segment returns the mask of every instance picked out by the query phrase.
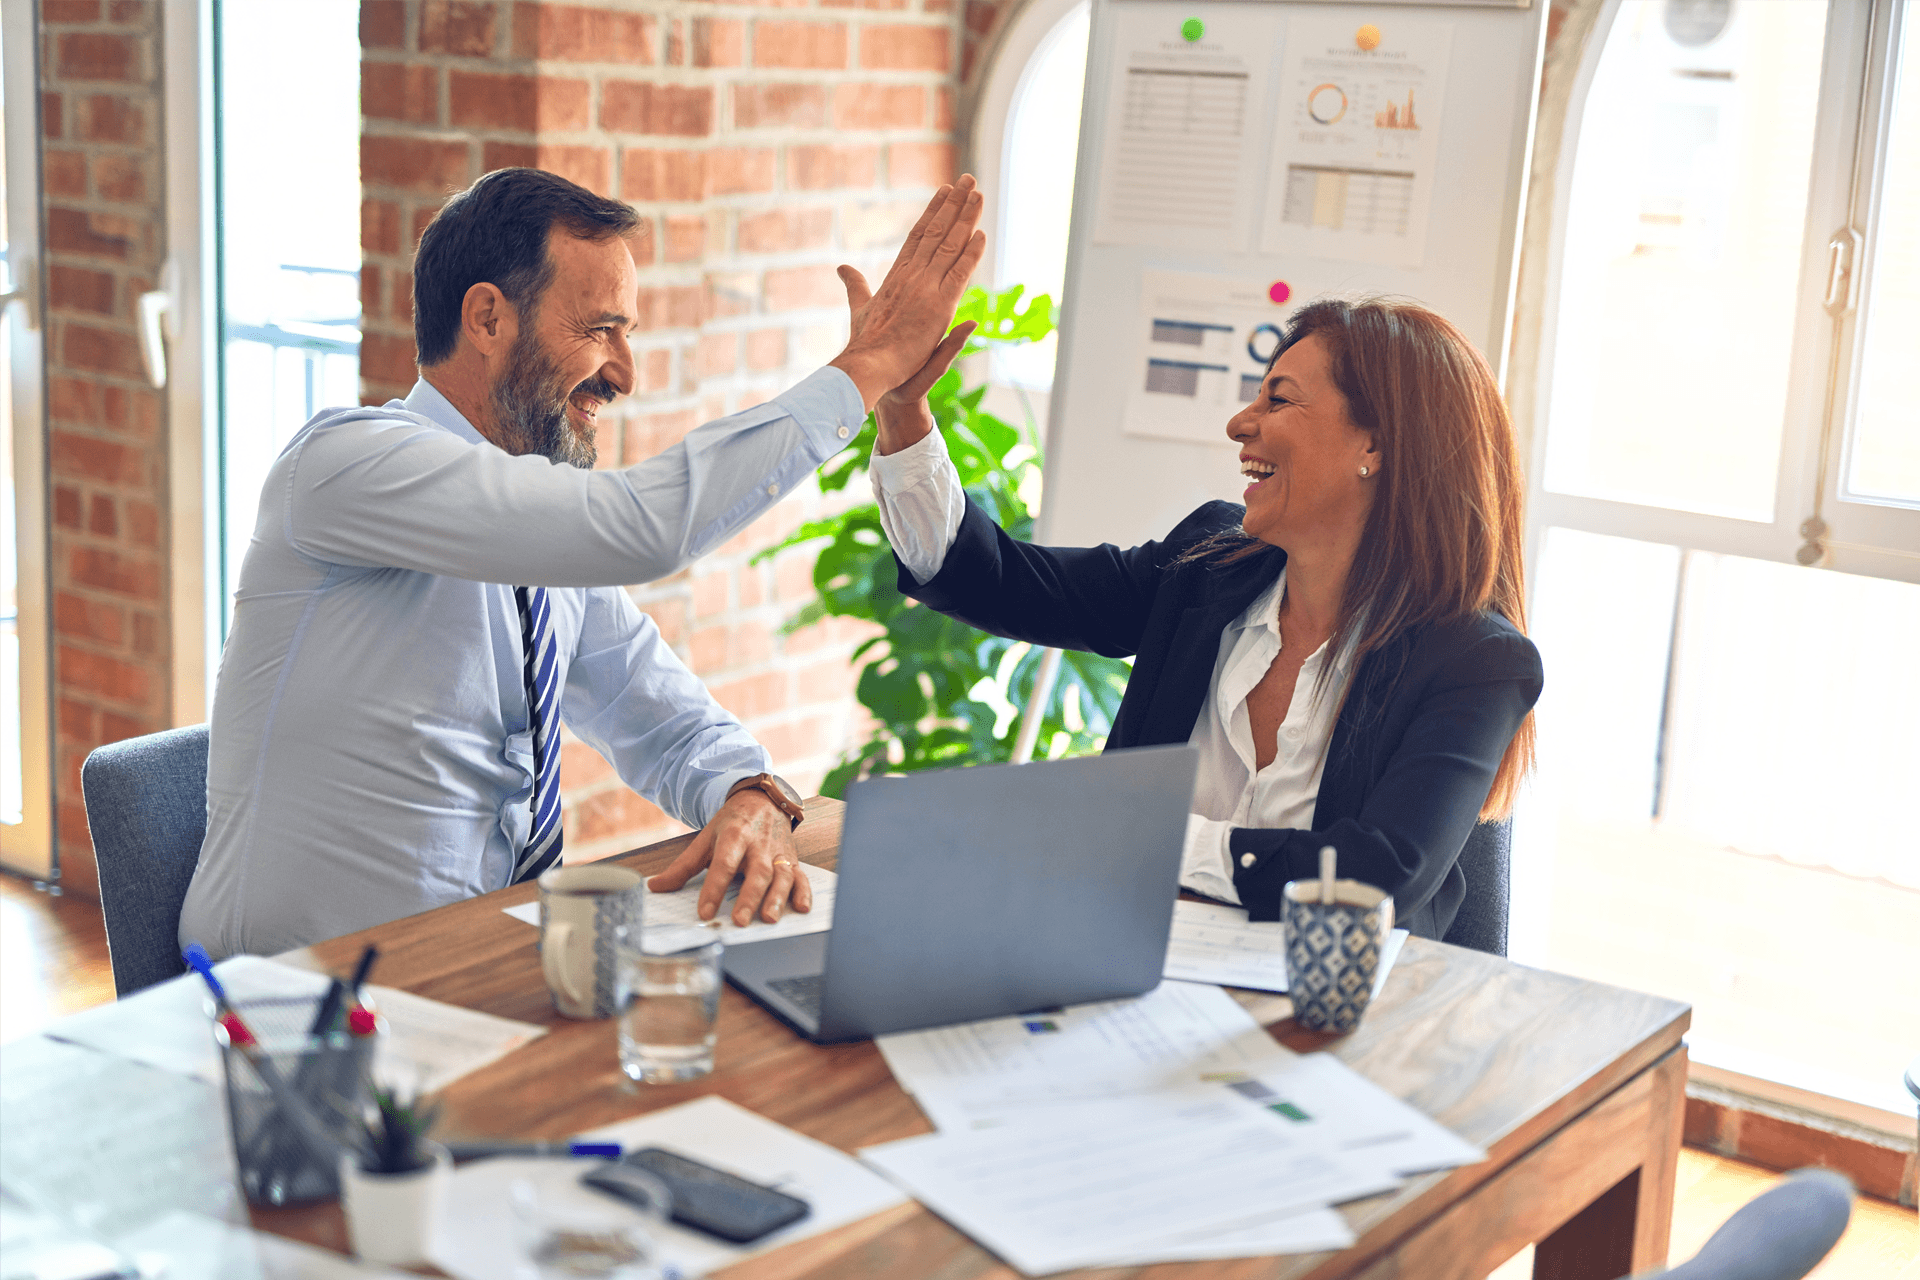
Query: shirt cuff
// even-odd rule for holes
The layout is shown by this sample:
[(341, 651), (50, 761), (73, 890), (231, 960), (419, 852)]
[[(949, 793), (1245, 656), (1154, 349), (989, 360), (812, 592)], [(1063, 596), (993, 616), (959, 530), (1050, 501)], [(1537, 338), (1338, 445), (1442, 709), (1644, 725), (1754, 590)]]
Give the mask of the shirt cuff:
[(744, 780), (772, 770), (770, 758), (762, 768), (729, 770), (715, 775), (701, 788), (699, 801), (704, 810), (699, 824), (693, 824), (696, 831), (704, 828), (719, 812), (733, 786)]
[(902, 493), (930, 480), (937, 471), (950, 464), (950, 455), (942, 432), (935, 426), (920, 440), (891, 454), (874, 453), (870, 460), (870, 476), (876, 496)]
[(883, 532), (907, 572), (918, 582), (926, 583), (938, 574), (956, 538), (965, 513), (966, 498), (940, 429), (935, 428), (919, 441), (890, 455), (870, 457), (869, 479), (880, 514)]
[(854, 383), (841, 369), (826, 365), (773, 399), (798, 424), (808, 440), (817, 466), (852, 443), (864, 426), (867, 416), (863, 401)]
[(1190, 813), (1184, 841), (1179, 882), (1182, 887), (1223, 902), (1238, 904), (1240, 899), (1233, 880), (1229, 839), (1234, 825), (1226, 821), (1209, 819)]

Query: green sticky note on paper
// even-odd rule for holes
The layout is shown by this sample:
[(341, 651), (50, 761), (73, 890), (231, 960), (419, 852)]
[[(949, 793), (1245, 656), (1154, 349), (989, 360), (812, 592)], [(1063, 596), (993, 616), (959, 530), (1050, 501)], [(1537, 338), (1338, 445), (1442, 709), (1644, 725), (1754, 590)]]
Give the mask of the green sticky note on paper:
[(1199, 41), (1205, 33), (1205, 25), (1199, 18), (1190, 18), (1182, 23), (1180, 30), (1182, 37), (1189, 42)]

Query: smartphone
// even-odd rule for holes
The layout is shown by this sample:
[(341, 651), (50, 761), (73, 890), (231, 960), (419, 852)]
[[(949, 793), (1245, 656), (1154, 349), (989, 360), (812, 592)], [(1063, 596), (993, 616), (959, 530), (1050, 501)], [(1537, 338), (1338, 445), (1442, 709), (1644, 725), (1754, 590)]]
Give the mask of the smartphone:
[(646, 1186), (624, 1176), (629, 1168), (642, 1170), (666, 1185), (672, 1197), (672, 1220), (731, 1243), (748, 1244), (809, 1214), (811, 1206), (805, 1201), (772, 1188), (759, 1185), (659, 1147), (632, 1152), (583, 1175), (582, 1184), (644, 1206), (652, 1204)]

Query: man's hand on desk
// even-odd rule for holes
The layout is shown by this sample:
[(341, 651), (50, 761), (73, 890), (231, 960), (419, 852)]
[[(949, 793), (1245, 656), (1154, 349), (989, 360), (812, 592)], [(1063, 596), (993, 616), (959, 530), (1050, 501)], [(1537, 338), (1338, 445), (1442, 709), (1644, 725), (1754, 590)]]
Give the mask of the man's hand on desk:
[(797, 869), (799, 860), (789, 817), (761, 790), (746, 789), (735, 792), (667, 870), (649, 879), (648, 888), (658, 893), (678, 890), (705, 867), (709, 871), (698, 898), (697, 909), (700, 919), (713, 919), (735, 876), (745, 876), (732, 915), (733, 924), (744, 926), (757, 917), (769, 922), (778, 921), (790, 899), (793, 909), (804, 914), (812, 909), (812, 883)]

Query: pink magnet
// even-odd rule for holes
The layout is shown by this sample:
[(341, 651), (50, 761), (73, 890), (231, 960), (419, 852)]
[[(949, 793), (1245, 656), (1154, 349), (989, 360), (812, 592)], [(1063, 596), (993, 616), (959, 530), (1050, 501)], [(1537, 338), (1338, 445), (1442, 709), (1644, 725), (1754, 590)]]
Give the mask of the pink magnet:
[(1286, 303), (1290, 297), (1292, 291), (1290, 285), (1284, 281), (1276, 281), (1269, 286), (1268, 295), (1271, 302), (1277, 305)]

